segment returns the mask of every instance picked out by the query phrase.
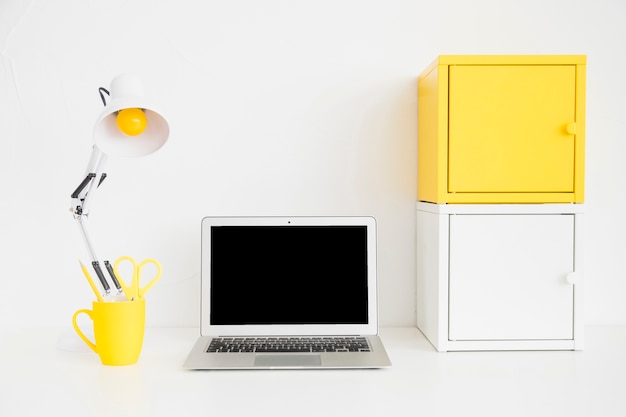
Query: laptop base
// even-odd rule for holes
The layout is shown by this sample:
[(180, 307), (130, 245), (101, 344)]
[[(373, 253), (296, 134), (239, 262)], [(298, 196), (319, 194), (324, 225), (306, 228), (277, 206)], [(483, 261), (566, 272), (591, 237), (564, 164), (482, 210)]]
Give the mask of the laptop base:
[(367, 336), (372, 352), (334, 352), (312, 353), (257, 353), (253, 352), (247, 353), (206, 353), (212, 337), (207, 336), (199, 338), (183, 364), (183, 369), (194, 370), (245, 369), (347, 369), (370, 368), (383, 368), (392, 366), (379, 336)]

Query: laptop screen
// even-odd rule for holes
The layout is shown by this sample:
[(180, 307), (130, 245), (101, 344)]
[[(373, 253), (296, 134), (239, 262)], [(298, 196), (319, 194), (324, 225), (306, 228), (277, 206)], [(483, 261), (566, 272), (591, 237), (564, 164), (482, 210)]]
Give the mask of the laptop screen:
[(375, 219), (367, 217), (205, 217), (202, 226), (202, 298), (201, 328), (203, 334), (334, 334), (375, 334), (377, 329), (376, 280), (376, 236)]
[(215, 226), (211, 228), (211, 309), (210, 320), (212, 325), (323, 324), (366, 324), (368, 319), (367, 264), (367, 231), (365, 226), (286, 226)]

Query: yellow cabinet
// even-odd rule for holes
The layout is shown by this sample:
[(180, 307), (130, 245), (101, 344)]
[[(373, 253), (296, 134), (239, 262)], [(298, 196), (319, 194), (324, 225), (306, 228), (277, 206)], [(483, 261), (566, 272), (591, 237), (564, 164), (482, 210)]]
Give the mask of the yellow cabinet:
[(418, 200), (439, 203), (531, 203), (584, 202), (585, 56), (441, 56), (420, 75), (418, 83)]

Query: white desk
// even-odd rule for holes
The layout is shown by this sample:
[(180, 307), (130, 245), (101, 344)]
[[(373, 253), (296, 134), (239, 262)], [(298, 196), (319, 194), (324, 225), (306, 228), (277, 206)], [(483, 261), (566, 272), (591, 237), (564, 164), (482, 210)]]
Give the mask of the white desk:
[(108, 367), (101, 365), (96, 355), (90, 352), (70, 352), (57, 349), (59, 337), (72, 331), (70, 327), (47, 329), (4, 329), (0, 335), (0, 416), (151, 416), (214, 415), (245, 416), (249, 415), (302, 416), (511, 416), (626, 416), (626, 327), (587, 327), (586, 332), (586, 350), (579, 352), (472, 352), (437, 353), (416, 328), (383, 329), (382, 336), (393, 364), (390, 369), (374, 370), (251, 371), (185, 371), (180, 368), (197, 335), (197, 329), (147, 329), (142, 356), (137, 364), (124, 367)]

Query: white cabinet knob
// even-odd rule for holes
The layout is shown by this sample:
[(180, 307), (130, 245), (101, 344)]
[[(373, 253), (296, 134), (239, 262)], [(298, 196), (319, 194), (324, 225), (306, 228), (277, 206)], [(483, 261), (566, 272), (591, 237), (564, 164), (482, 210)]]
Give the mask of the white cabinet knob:
[(576, 284), (577, 280), (577, 273), (575, 272), (571, 272), (566, 275), (566, 279), (567, 283), (572, 285)]

